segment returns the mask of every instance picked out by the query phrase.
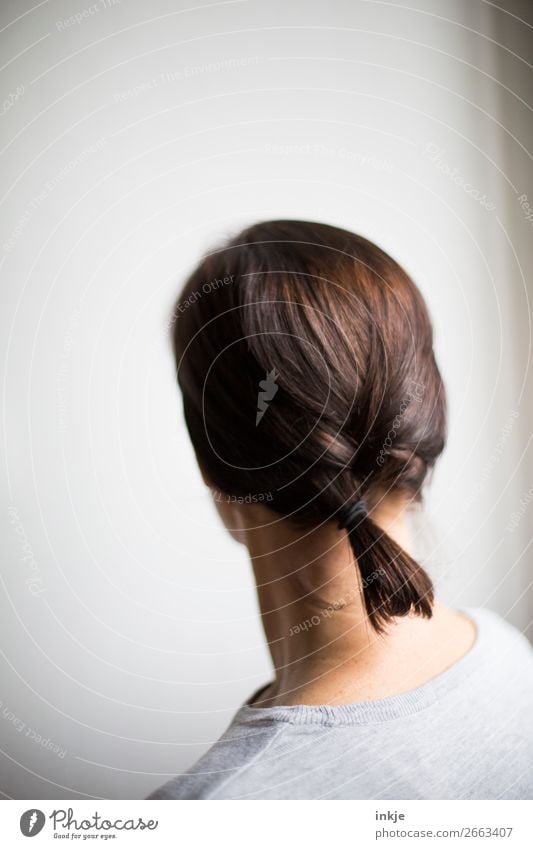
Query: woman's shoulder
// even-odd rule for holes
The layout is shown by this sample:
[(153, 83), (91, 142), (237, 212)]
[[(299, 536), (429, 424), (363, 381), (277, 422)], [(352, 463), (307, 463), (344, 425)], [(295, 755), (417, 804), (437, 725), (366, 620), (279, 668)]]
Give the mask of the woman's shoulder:
[(469, 608), (464, 611), (476, 624), (478, 632), (478, 639), (486, 649), (491, 649), (501, 653), (512, 647), (529, 657), (533, 661), (533, 647), (523, 632), (513, 625), (502, 616), (494, 611), (487, 608)]
[(533, 705), (533, 647), (523, 632), (497, 613), (486, 608), (474, 608), (463, 611), (476, 623), (478, 634), (474, 645), (469, 671), (475, 676), (477, 686), (482, 678), (485, 689), (491, 687), (495, 691), (510, 690), (517, 696), (522, 692), (524, 700)]
[(263, 757), (274, 746), (285, 726), (268, 721), (246, 722), (239, 720), (244, 710), (240, 709), (237, 713), (227, 730), (213, 746), (186, 772), (176, 776), (160, 787), (150, 795), (148, 799), (200, 799), (223, 798), (234, 789), (242, 774), (250, 765)]

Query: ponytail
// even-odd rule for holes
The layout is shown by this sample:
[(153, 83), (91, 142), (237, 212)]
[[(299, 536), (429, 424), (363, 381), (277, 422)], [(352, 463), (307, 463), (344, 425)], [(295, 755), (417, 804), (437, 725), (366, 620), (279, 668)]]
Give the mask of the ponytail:
[[(294, 527), (309, 529), (341, 516), (341, 527), (347, 530), (360, 576), (366, 611), (376, 633), (384, 631), (391, 619), (413, 613), (430, 618), (434, 587), (423, 569), (373, 521), (358, 494), (388, 493), (420, 500), (426, 478), (444, 447), (446, 431), (446, 397), (434, 354), (431, 322), (421, 293), (400, 265), (377, 246), (354, 233), (319, 223), (289, 220), (263, 222), (250, 227), (204, 257), (188, 279), (176, 305), (171, 324), (178, 379), (183, 392), (187, 425), (198, 460), (214, 488), (245, 503), (256, 494), (266, 495), (267, 506), (275, 515), (296, 519)], [(274, 374), (268, 403), (261, 386)]]
[(434, 595), (432, 582), (423, 568), (369, 517), (366, 504), (362, 499), (344, 507), (339, 513), (339, 527), (346, 530), (361, 578), (365, 607), (371, 623), (376, 632), (382, 633), (391, 619), (413, 613), (426, 618), (431, 618)]

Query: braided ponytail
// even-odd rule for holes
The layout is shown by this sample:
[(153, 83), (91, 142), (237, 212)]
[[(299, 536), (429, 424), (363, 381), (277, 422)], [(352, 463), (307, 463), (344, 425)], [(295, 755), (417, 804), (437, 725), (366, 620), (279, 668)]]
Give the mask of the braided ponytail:
[(253, 226), (203, 260), (188, 280), (174, 312), (173, 338), (178, 378), (183, 393), (186, 421), (198, 459), (215, 489), (248, 502), (263, 501), (268, 509), (311, 528), (334, 518), (346, 529), (360, 574), (365, 606), (371, 624), (379, 633), (391, 619), (411, 613), (431, 617), (433, 587), (424, 570), (372, 520), (363, 501), (354, 501), (354, 480), (372, 482), (362, 490), (370, 500), (372, 493), (403, 494), (411, 500), (419, 500), (427, 474), (445, 445), (445, 400), (442, 382), (433, 354), (431, 325), (421, 294), (403, 269), (378, 247), (349, 231), (310, 222), (274, 221)]

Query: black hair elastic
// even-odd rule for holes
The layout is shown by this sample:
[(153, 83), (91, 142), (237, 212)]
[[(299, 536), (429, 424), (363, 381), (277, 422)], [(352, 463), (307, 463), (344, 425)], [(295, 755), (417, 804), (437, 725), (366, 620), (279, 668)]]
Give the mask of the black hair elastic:
[(359, 500), (351, 504), (344, 505), (338, 513), (339, 519), (339, 528), (350, 531), (357, 527), (368, 515), (368, 508), (364, 499), (359, 499)]

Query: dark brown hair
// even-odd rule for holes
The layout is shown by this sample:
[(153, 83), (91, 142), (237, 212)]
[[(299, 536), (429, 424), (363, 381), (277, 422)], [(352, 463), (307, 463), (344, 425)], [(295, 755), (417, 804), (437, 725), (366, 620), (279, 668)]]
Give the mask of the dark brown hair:
[(332, 519), (347, 529), (361, 577), (366, 611), (377, 632), (392, 618), (413, 612), (431, 617), (433, 587), (425, 571), (366, 514), (382, 497), (395, 492), (419, 501), (423, 482), (445, 444), (445, 394), (433, 353), (431, 324), (421, 293), (400, 266), (376, 245), (349, 231), (317, 223), (294, 221), (273, 221), (256, 224), (205, 257), (187, 281), (173, 313), (173, 342), (187, 425), (198, 459), (213, 485), (223, 493), (247, 500), (265, 500), (269, 508), (310, 528)]

